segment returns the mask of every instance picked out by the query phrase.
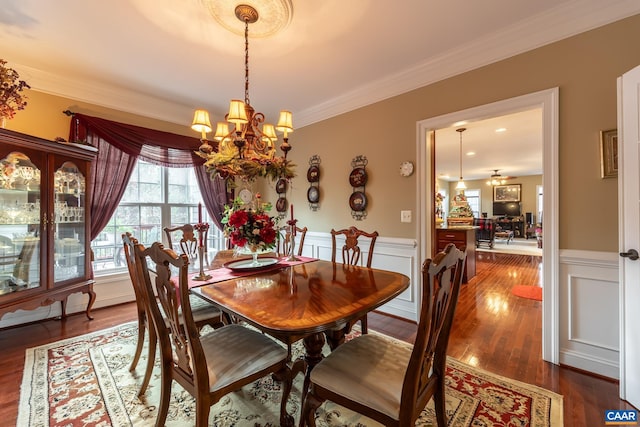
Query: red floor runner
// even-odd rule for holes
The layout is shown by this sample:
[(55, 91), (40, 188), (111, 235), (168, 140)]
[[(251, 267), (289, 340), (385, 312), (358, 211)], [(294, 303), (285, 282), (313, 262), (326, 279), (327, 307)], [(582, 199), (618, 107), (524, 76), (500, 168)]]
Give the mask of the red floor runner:
[(526, 285), (517, 285), (512, 288), (512, 293), (517, 296), (521, 297), (535, 300), (542, 301), (542, 288), (538, 286)]

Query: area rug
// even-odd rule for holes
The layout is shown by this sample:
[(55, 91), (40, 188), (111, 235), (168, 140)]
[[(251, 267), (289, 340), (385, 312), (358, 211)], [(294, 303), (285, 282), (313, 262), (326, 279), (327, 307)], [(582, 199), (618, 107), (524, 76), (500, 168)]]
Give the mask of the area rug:
[[(147, 360), (141, 358), (136, 372), (131, 373), (128, 369), (135, 347), (137, 332), (135, 323), (129, 323), (105, 330), (33, 348), (27, 350), (17, 425), (23, 426), (154, 426), (159, 398), (158, 384), (160, 380), (159, 364), (157, 360), (150, 387), (142, 400), (136, 397)], [(449, 426), (563, 426), (562, 396), (541, 388), (492, 374), (448, 358), (446, 401)], [(269, 376), (228, 395), (211, 408), (209, 426), (269, 427), (278, 425), (278, 409), (281, 392), (280, 385)], [(327, 401), (317, 412), (317, 425), (322, 427), (339, 426), (365, 427), (379, 424)], [(195, 404), (190, 395), (174, 382), (167, 426), (193, 426)], [(299, 420), (302, 375), (297, 375), (288, 405), (288, 412)], [(436, 426), (432, 403), (431, 402), (421, 414), (416, 426)], [(295, 357), (303, 351), (302, 344), (296, 344), (293, 349)]]
[(511, 292), (516, 296), (539, 301), (542, 301), (542, 288), (538, 286), (532, 285), (517, 285), (512, 288)]

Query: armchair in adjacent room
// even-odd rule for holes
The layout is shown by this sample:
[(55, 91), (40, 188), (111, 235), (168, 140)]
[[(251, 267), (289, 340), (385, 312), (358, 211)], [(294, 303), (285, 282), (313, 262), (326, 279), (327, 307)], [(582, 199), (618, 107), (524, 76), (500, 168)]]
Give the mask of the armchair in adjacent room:
[(487, 244), (490, 248), (494, 248), (495, 238), (495, 233), (496, 229), (492, 219), (486, 218), (474, 218), (473, 225), (477, 227), (476, 232), (476, 247), (478, 247), (482, 244)]

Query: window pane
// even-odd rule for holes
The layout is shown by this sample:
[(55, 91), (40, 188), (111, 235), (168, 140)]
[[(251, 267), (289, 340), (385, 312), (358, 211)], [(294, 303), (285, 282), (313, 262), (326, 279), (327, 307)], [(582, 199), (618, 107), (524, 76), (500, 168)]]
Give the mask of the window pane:
[[(106, 227), (92, 243), (94, 254), (94, 270), (98, 274), (110, 271), (126, 269), (121, 236), (124, 232), (129, 232), (142, 243), (149, 247), (153, 242), (165, 240), (164, 228), (188, 223), (195, 224), (198, 219), (198, 203), (202, 201), (193, 168), (165, 168), (139, 161), (136, 167), (119, 206)], [(203, 221), (210, 224), (207, 247), (218, 250), (226, 248), (223, 233), (215, 227), (209, 218), (204, 206), (202, 210)], [(167, 193), (171, 204), (163, 202)]]
[(177, 204), (196, 204), (201, 201), (201, 196), (193, 168), (170, 168), (168, 171), (168, 203)]

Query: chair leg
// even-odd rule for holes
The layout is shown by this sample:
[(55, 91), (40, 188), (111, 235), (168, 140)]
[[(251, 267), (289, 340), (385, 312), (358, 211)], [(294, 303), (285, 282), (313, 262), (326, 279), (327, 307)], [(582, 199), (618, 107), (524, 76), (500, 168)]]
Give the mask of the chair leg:
[(155, 359), (157, 344), (157, 336), (152, 326), (149, 330), (149, 335), (148, 352), (147, 363), (143, 380), (142, 384), (138, 393), (138, 397), (142, 397), (145, 393), (150, 381), (152, 373), (155, 363)]
[(367, 315), (365, 315), (365, 316), (361, 318), (361, 330), (362, 334), (368, 334), (368, 324)]
[(280, 411), (280, 425), (284, 427), (293, 427), (295, 423), (293, 417), (287, 413), (286, 406), (292, 387), (293, 375), (291, 369), (286, 365), (281, 369), (276, 374), (282, 383), (282, 393)]
[(138, 316), (138, 337), (137, 344), (133, 359), (130, 366), (129, 371), (134, 371), (139, 361), (144, 343), (145, 334), (145, 330), (146, 330), (144, 317)]
[(163, 427), (165, 426), (168, 413), (171, 396), (172, 377), (170, 372), (172, 368), (170, 364), (163, 361), (161, 375), (161, 385), (160, 400), (158, 410), (158, 415), (156, 421), (156, 427)]
[(434, 398), (434, 407), (436, 416), (437, 426), (440, 427), (447, 427), (447, 421), (445, 400), (445, 382), (443, 376), (439, 376), (433, 398)]
[(312, 387), (305, 397), (301, 414), (299, 427), (316, 427), (315, 418), (316, 410), (320, 407), (324, 400), (318, 398), (313, 394), (313, 385)]
[(196, 415), (195, 426), (200, 427), (208, 427), (208, 420), (210, 411), (211, 403), (208, 399), (204, 399), (196, 398)]

